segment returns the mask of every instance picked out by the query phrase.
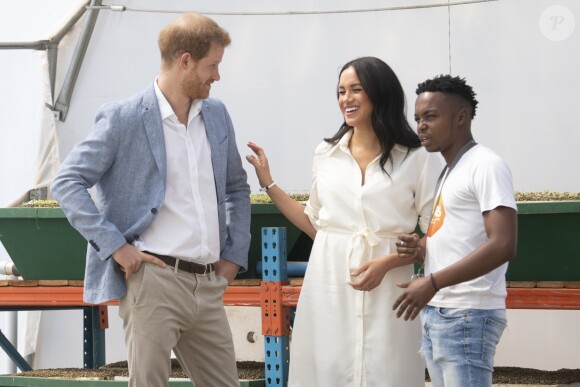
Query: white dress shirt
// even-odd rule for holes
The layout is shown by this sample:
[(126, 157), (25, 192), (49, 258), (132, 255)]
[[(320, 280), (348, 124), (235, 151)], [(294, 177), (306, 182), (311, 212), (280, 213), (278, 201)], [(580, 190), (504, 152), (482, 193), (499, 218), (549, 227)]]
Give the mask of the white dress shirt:
[(202, 100), (194, 100), (189, 111), (187, 127), (179, 121), (169, 103), (159, 88), (156, 81), (154, 85), (162, 120), (167, 162), (167, 176), (164, 202), (152, 224), (134, 244), (137, 249), (144, 250), (202, 264), (218, 261), (220, 251), (217, 197), (210, 148), (201, 113)]

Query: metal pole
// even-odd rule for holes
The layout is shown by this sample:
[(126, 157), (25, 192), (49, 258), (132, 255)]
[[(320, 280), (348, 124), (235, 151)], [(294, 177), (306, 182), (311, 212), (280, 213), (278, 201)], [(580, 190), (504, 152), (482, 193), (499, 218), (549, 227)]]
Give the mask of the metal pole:
[[(54, 106), (54, 110), (60, 112), (59, 119), (60, 121), (64, 122), (67, 116), (74, 89), (91, 36), (99, 13), (99, 9), (89, 8), (79, 39), (63, 84), (62, 88)], [(89, 7), (100, 6), (103, 0), (92, 0)]]

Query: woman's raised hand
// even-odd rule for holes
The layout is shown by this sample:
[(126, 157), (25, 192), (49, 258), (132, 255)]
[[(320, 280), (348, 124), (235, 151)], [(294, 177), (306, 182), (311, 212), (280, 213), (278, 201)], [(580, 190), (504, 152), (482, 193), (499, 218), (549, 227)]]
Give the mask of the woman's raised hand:
[(263, 149), (253, 142), (248, 142), (247, 145), (254, 153), (246, 156), (247, 161), (254, 166), (262, 191), (265, 191), (272, 201), (284, 216), (299, 229), (314, 239), (317, 231), (311, 223), (309, 218), (304, 211), (304, 205), (294, 200), (277, 185), (272, 178), (267, 158)]
[(263, 148), (252, 142), (248, 142), (247, 145), (254, 153), (246, 156), (247, 161), (254, 166), (259, 182), (260, 186), (263, 187), (267, 186), (273, 182), (270, 171), (268, 161)]

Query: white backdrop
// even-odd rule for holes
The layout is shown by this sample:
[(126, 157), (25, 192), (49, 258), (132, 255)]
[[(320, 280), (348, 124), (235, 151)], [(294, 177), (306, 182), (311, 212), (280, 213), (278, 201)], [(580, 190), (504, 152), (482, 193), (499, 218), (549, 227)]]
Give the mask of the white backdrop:
[[(515, 188), (519, 191), (580, 191), (580, 174), (568, 172), (571, 167), (579, 164), (580, 131), (573, 116), (580, 86), (580, 40), (574, 16), (580, 14), (580, 3), (575, 0), (501, 0), (445, 7), (365, 12), (281, 15), (213, 15), (231, 34), (234, 43), (227, 49), (221, 69), (222, 80), (214, 85), (212, 94), (226, 102), (235, 123), (241, 154), (247, 154), (245, 143), (251, 140), (263, 145), (269, 153), (276, 180), (289, 191), (309, 190), (312, 151), (319, 141), (335, 132), (341, 122), (335, 96), (338, 69), (348, 60), (365, 55), (376, 55), (389, 63), (400, 77), (408, 99), (408, 115), (412, 118), (417, 82), (441, 73), (465, 76), (478, 93), (480, 105), (474, 125), (475, 139), (493, 148), (507, 160), (513, 171)], [(0, 205), (12, 205), (21, 200), (29, 189), (48, 185), (60, 160), (90, 131), (96, 109), (105, 102), (130, 96), (149, 85), (157, 74), (159, 58), (156, 42), (158, 31), (184, 9), (212, 13), (310, 11), (386, 8), (412, 5), (410, 1), (323, 1), (297, 0), (248, 2), (239, 0), (209, 2), (141, 0), (115, 2), (131, 9), (173, 9), (175, 13), (101, 10), (65, 123), (55, 122), (45, 103), (51, 103), (45, 52), (26, 50), (0, 50), (0, 82), (4, 87), (0, 99)], [(46, 1), (30, 0), (5, 4), (0, 15), (0, 42), (35, 40), (51, 37), (83, 1)], [(78, 27), (60, 43), (57, 78), (57, 96), (74, 48), (78, 32)], [(257, 192), (257, 182), (247, 163), (252, 189)], [(418, 0), (415, 4), (439, 4), (439, 0)]]
[[(578, 99), (580, 58), (578, 31), (562, 41), (549, 40), (540, 26), (541, 13), (551, 5), (562, 4), (575, 14), (580, 12), (578, 1), (503, 0), (493, 2), (438, 8), (357, 13), (260, 16), (250, 15), (212, 16), (231, 33), (233, 43), (226, 51), (221, 69), (222, 80), (214, 85), (211, 95), (221, 98), (227, 104), (235, 124), (241, 154), (247, 154), (245, 143), (251, 140), (263, 145), (268, 151), (276, 180), (291, 192), (309, 190), (312, 150), (321, 139), (334, 133), (342, 121), (337, 107), (335, 93), (338, 71), (343, 63), (358, 56), (371, 55), (380, 57), (392, 66), (402, 81), (409, 105), (408, 114), (413, 117), (416, 83), (440, 73), (450, 73), (466, 77), (478, 94), (480, 105), (474, 125), (475, 139), (493, 148), (507, 160), (513, 171), (515, 188), (519, 191), (580, 191), (580, 174), (569, 174), (567, 166), (579, 165), (580, 132), (571, 117)], [(81, 72), (67, 121), (58, 125), (61, 158), (90, 130), (95, 111), (105, 101), (129, 96), (151, 84), (158, 70), (158, 50), (156, 44), (157, 32), (177, 15), (164, 13), (102, 11)], [(250, 3), (241, 0), (224, 2), (187, 2), (188, 8), (204, 12), (322, 10), (383, 7), (409, 5), (409, 1), (296, 1), (257, 1)], [(164, 3), (140, 0), (120, 2), (132, 7), (182, 10), (185, 2), (173, 1)], [(257, 192), (257, 182), (247, 163), (253, 190)], [(419, 2), (424, 4), (440, 2), (432, 0)]]

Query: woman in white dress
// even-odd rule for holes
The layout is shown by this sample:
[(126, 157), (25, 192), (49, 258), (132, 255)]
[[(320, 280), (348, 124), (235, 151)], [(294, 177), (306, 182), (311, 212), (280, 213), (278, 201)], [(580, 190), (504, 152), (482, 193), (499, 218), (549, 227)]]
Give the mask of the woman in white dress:
[(248, 155), (247, 159), (255, 168), (260, 183), (283, 214), (314, 241), (297, 308), (290, 348), (289, 387), (387, 386), (400, 387), (424, 386), (424, 363), (420, 356), (420, 324), (398, 320), (391, 308), (399, 292), (394, 281), (407, 281), (413, 274), (413, 262), (397, 255), (395, 243), (399, 234), (411, 232), (418, 223), (424, 232), (429, 220), (435, 183), (442, 168), (441, 161), (420, 147), (420, 141), (406, 120), (404, 92), (396, 75), (386, 63), (374, 57), (363, 57), (345, 64), (340, 73), (337, 94), (344, 122), (334, 136), (323, 141), (315, 150), (311, 192), (306, 208), (293, 200), (273, 181), (264, 150), (254, 143), (247, 143), (256, 155)]

